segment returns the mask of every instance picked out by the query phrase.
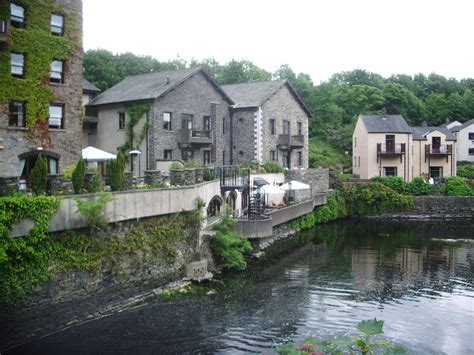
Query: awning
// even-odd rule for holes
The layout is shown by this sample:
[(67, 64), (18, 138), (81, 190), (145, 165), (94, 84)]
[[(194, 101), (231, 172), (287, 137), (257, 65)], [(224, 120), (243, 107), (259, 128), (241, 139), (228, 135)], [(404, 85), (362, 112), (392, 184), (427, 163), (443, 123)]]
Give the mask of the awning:
[(116, 159), (116, 155), (107, 152), (91, 146), (82, 149), (82, 156), (84, 160), (91, 162), (106, 161)]
[(253, 181), (253, 185), (259, 187), (266, 185), (270, 185), (268, 184), (270, 183), (265, 180), (261, 178), (254, 178)]

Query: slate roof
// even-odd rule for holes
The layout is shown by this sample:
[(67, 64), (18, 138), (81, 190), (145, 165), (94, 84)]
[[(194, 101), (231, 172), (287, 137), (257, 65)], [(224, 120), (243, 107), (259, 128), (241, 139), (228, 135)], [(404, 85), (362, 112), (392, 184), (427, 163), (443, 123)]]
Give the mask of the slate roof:
[(451, 132), (457, 132), (471, 125), (472, 124), (474, 124), (474, 119), (472, 119), (459, 126), (457, 126), (451, 129)]
[(82, 80), (82, 87), (84, 92), (87, 92), (100, 93), (98, 92), (102, 91), (93, 84), (84, 78)]
[(274, 81), (261, 81), (246, 83), (222, 85), (223, 90), (229, 95), (236, 104), (235, 108), (239, 108), (260, 107), (274, 94), (284, 85), (287, 85), (290, 91), (303, 109), (310, 118), (312, 116), (310, 111), (302, 99), (297, 93), (293, 87), (289, 84), (287, 80), (276, 80)]
[(436, 130), (441, 132), (446, 136), (446, 140), (452, 140), (450, 141), (456, 140), (456, 138), (450, 130), (443, 126), (418, 126), (416, 127), (412, 127), (412, 132), (414, 141), (415, 140), (426, 140), (426, 135)]
[(411, 133), (412, 131), (405, 120), (401, 115), (360, 115), (360, 117), (365, 126), (368, 133)]
[(228, 96), (203, 69), (199, 68), (155, 72), (127, 77), (95, 98), (88, 106), (96, 106), (115, 103), (134, 101), (152, 100), (164, 95), (174, 89), (180, 84), (198, 72), (202, 72), (216, 89), (221, 92), (226, 99), (232, 104), (234, 103)]

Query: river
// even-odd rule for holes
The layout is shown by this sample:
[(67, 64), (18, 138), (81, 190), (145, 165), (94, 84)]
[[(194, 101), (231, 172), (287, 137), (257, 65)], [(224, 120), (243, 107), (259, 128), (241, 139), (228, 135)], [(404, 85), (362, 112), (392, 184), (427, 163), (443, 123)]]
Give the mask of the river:
[[(376, 317), (385, 321), (384, 336), (416, 354), (474, 354), (474, 233), (472, 222), (414, 223), (402, 222), (344, 221), (318, 227), (272, 246), (263, 259), (251, 262), (247, 272), (223, 276), (224, 287), (215, 282), (201, 289), (201, 295), (156, 299), (140, 306), (100, 319), (79, 325), (21, 346), (6, 353), (57, 354), (151, 354), (182, 353), (270, 353), (279, 344), (289, 341), (298, 341), (310, 336), (324, 338), (345, 334), (356, 334), (355, 326), (359, 321)], [(212, 287), (215, 291), (210, 295), (206, 294)]]

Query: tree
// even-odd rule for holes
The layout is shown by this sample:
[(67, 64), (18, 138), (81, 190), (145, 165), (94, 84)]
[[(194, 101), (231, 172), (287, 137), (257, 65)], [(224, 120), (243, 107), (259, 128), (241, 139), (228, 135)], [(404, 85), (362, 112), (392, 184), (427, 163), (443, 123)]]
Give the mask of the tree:
[(424, 107), (422, 102), (411, 92), (405, 87), (397, 83), (390, 82), (385, 85), (383, 92), (383, 95), (385, 99), (384, 106), (388, 114), (400, 114), (406, 118), (411, 123), (420, 123), (424, 115)]
[(48, 163), (46, 158), (39, 154), (36, 161), (35, 165), (31, 172), (30, 179), (31, 188), (34, 194), (36, 195), (45, 194), (46, 188), (48, 177)]
[(260, 68), (251, 62), (247, 60), (242, 60), (238, 61), (233, 59), (222, 67), (218, 73), (216, 77), (217, 82), (222, 85), (229, 84), (243, 83), (255, 81), (260, 81), (271, 80), (271, 74), (268, 72)]
[(84, 159), (81, 157), (76, 165), (72, 175), (72, 180), (74, 191), (77, 194), (81, 193), (82, 187), (84, 183), (85, 171), (86, 169)]

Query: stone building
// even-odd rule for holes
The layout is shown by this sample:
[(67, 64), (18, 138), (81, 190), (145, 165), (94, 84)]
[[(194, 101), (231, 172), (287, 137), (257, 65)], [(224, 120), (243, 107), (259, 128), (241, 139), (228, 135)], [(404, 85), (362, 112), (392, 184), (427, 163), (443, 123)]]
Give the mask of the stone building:
[(59, 174), (67, 165), (77, 162), (81, 153), (82, 110), (81, 106), (82, 84), (82, 62), (83, 58), (82, 39), (82, 0), (45, 0), (31, 1), (17, 1), (2, 0), (0, 4), (0, 176), (21, 176), (27, 179), (40, 151), (48, 160), (49, 174)]
[(234, 164), (240, 164), (253, 161), (263, 164), (269, 161), (276, 161), (289, 168), (301, 167), (308, 168), (308, 126), (311, 113), (295, 90), (287, 81), (267, 81), (228, 85), (224, 85), (223, 88), (236, 104), (232, 108), (232, 155), (231, 159)]
[(129, 167), (137, 176), (145, 170), (155, 170), (158, 162), (180, 160), (193, 160), (200, 165), (214, 164), (219, 165), (231, 163), (230, 141), (231, 137), (230, 126), (230, 108), (234, 103), (216, 82), (201, 68), (149, 73), (128, 77), (98, 96), (86, 106), (86, 116), (97, 116), (97, 134), (95, 138), (95, 147), (113, 153), (122, 148), (126, 151), (137, 150), (141, 153), (128, 161)]
[(85, 105), (86, 105), (91, 101), (99, 94), (101, 90), (87, 80), (83, 78), (82, 98), (83, 112), (83, 125), (82, 136), (83, 134), (82, 143), (82, 147), (96, 146), (97, 126), (98, 121), (96, 116), (90, 116), (86, 115)]

